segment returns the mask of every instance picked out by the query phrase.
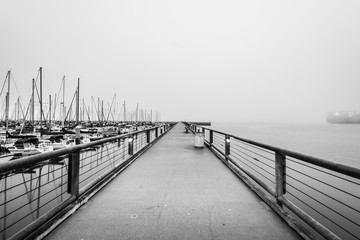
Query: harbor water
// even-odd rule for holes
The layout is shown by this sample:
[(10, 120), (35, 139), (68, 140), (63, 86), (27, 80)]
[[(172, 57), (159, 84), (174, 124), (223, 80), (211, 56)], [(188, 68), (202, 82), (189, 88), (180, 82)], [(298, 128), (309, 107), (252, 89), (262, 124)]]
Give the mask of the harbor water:
[[(220, 131), (246, 139), (289, 150), (330, 161), (339, 163), (357, 168), (360, 168), (360, 125), (332, 124), (306, 124), (262, 123), (244, 123), (234, 122), (232, 123), (212, 123), (211, 128)], [(298, 185), (296, 187), (306, 194), (304, 195), (300, 192), (292, 190), (288, 198), (298, 206), (307, 212), (321, 223), (327, 227), (342, 239), (360, 239), (360, 233), (359, 217), (360, 207), (359, 202), (360, 196), (357, 190), (360, 185), (360, 180), (353, 180), (353, 183), (340, 180), (315, 171), (312, 174), (309, 169), (298, 164), (292, 166), (290, 160), (288, 174), (295, 174), (287, 180), (290, 189), (294, 187), (294, 182), (300, 182), (312, 187), (313, 189)], [(354, 195), (343, 194), (331, 188), (330, 186), (346, 191), (353, 192)], [(334, 196), (339, 195), (340, 202), (334, 203), (330, 196)], [(328, 194), (327, 196), (315, 190), (320, 189), (325, 192), (326, 187)], [(307, 176), (299, 173), (307, 173), (308, 176), (316, 176), (312, 181)], [(350, 209), (341, 205), (354, 206)], [(263, 181), (267, 181), (262, 176), (258, 176)], [(305, 196), (311, 192), (312, 198)], [(338, 225), (345, 226), (341, 229)], [(327, 186), (319, 182), (327, 183)], [(310, 228), (308, 230), (315, 234)], [(322, 216), (332, 216), (325, 218)], [(329, 207), (323, 207), (323, 204)], [(301, 222), (297, 217), (296, 220)]]
[[(71, 196), (67, 192), (68, 170), (69, 160), (66, 156), (55, 161), (51, 161), (41, 165), (32, 167), (30, 171), (26, 171), (10, 174), (6, 177), (0, 178), (0, 240), (5, 240), (44, 214)], [(119, 142), (111, 142), (92, 148), (86, 149), (81, 152), (80, 171), (80, 179), (79, 188), (84, 187), (129, 157), (127, 154), (127, 145), (123, 141)], [(135, 152), (143, 146), (137, 143), (134, 147)], [(5, 189), (7, 189), (5, 196)]]
[[(360, 168), (360, 125), (342, 125), (321, 123), (317, 124), (307, 124), (261, 123), (246, 123), (236, 122), (220, 123), (216, 122), (212, 124), (211, 128), (243, 138), (313, 156), (355, 167)], [(11, 199), (20, 188), (26, 188), (26, 194), (19, 198), (20, 204), (8, 204), (5, 211), (5, 205), (0, 204), (0, 214), (7, 213), (9, 216), (0, 221), (1, 230), (0, 239), (6, 239), (37, 218), (54, 206), (58, 204), (68, 197), (66, 185), (67, 180), (65, 174), (67, 171), (68, 161), (65, 157), (62, 164), (55, 164), (34, 169), (34, 172), (16, 174), (12, 177), (7, 179), (1, 179), (0, 184), (0, 192), (6, 187), (17, 186), (8, 191), (7, 199)], [(83, 172), (83, 180), (80, 187), (83, 187), (97, 177), (99, 173), (111, 168), (116, 164), (113, 160), (115, 156), (120, 154), (120, 162), (126, 159), (128, 150), (127, 145), (122, 142), (120, 144), (116, 143), (111, 143), (82, 153), (82, 161), (80, 165), (80, 172)], [(360, 229), (356, 226), (353, 228), (349, 228), (351, 235), (335, 230), (335, 233), (344, 239), (357, 239), (360, 235)], [(18, 220), (15, 215), (18, 213), (14, 210), (28, 202), (32, 204), (19, 209), (29, 215), (22, 220)], [(45, 196), (41, 201), (36, 201), (36, 197), (40, 193)], [(322, 202), (329, 201), (318, 195), (314, 196)], [(352, 218), (356, 219), (358, 215), (351, 213), (347, 214)], [(341, 199), (345, 202), (357, 201), (358, 200), (350, 199)], [(35, 211), (38, 205), (44, 206), (39, 211)], [(10, 225), (14, 225), (6, 231), (1, 231)], [(45, 183), (50, 183), (42, 186), (40, 191), (40, 182)], [(304, 207), (301, 202), (296, 202), (298, 206)], [(4, 194), (0, 194), (0, 199), (5, 199)], [(337, 222), (344, 221), (337, 218)], [(347, 185), (341, 188), (346, 189)], [(145, 142), (145, 134), (143, 138)]]
[(282, 148), (331, 161), (355, 167), (360, 169), (360, 124), (338, 124), (316, 123), (280, 123), (228, 122), (213, 122), (211, 128), (225, 132), (239, 137)]

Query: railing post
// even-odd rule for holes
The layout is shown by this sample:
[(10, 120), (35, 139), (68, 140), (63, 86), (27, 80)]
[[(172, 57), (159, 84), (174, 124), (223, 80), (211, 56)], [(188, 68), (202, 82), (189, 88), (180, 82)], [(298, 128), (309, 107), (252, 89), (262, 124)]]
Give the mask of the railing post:
[(225, 135), (225, 160), (228, 160), (228, 156), (230, 155), (230, 137), (227, 135)]
[(213, 130), (209, 130), (209, 140), (210, 148), (213, 144)]
[(158, 127), (156, 127), (155, 130), (155, 138), (158, 138)]
[[(79, 195), (79, 179), (80, 159), (80, 149), (75, 152), (70, 154), (69, 156), (69, 160), (68, 167), (69, 165), (68, 172), (68, 193), (74, 196), (78, 197)], [(75, 141), (76, 145), (80, 145), (80, 128), (75, 128), (76, 133), (76, 137)]]
[[(121, 129), (119, 125), (117, 129), (117, 134), (120, 135), (121, 133)], [(117, 141), (118, 143), (118, 144), (119, 149), (121, 145), (121, 141), (119, 137)]]
[(150, 139), (151, 141), (150, 137), (151, 135), (150, 134), (150, 130), (147, 130), (146, 133), (147, 139), (147, 143), (150, 143)]
[(4, 213), (3, 224), (3, 228), (5, 231), (3, 231), (3, 239), (6, 239), (6, 231), (5, 229), (7, 229), (7, 211), (8, 213), (7, 208), (7, 190), (8, 192), (7, 185), (7, 175), (5, 175), (4, 178), (4, 204), (3, 209)]
[(133, 140), (134, 140), (133, 136), (132, 136), (128, 138), (128, 153), (130, 156), (133, 155), (133, 148), (134, 144), (133, 146)]
[(36, 216), (36, 218), (39, 218), (40, 214), (40, 208), (41, 192), (41, 177), (42, 167), (39, 168), (38, 184), (37, 193), (38, 193), (37, 200)]
[(284, 196), (282, 195), (286, 193), (286, 156), (283, 154), (279, 152), (276, 152), (275, 155), (275, 163), (276, 191), (276, 198), (279, 205), (281, 205), (283, 204), (279, 203), (278, 198)]

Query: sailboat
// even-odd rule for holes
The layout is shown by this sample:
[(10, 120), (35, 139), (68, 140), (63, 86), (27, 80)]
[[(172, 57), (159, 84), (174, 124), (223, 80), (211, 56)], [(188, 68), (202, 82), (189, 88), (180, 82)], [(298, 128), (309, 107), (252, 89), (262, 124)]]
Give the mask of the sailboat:
[(14, 158), (14, 154), (9, 151), (6, 147), (2, 146), (0, 146), (0, 164), (11, 160)]
[(40, 153), (40, 152), (37, 147), (39, 142), (38, 138), (20, 138), (13, 144), (9, 145), (5, 145), (10, 152), (17, 155), (26, 156), (32, 155)]
[[(7, 140), (6, 135), (8, 134), (9, 124), (9, 107), (10, 89), (10, 79), (11, 73), (10, 69), (7, 73), (4, 84), (5, 84), (7, 79), (8, 83), (8, 90), (6, 93), (6, 101), (5, 120), (5, 135), (2, 135), (2, 142), (7, 142)], [(12, 153), (4, 146), (0, 146), (1, 150), (0, 158), (0, 162), (6, 162), (10, 160), (14, 157), (14, 153)]]
[[(6, 97), (6, 135), (5, 135), (7, 139), (16, 139), (15, 143), (5, 144), (3, 147), (7, 149), (11, 154), (16, 155), (26, 156), (31, 155), (37, 154), (42, 152), (47, 151), (48, 148), (41, 147), (41, 145), (39, 149), (39, 139), (37, 135), (31, 134), (13, 134), (9, 132), (9, 106), (10, 80), (10, 76), (11, 72), (9, 70), (8, 73), (7, 77), (8, 81), (8, 91)], [(40, 73), (40, 82), (42, 79), (42, 69), (41, 67), (39, 71)], [(41, 99), (40, 102), (41, 104)], [(42, 110), (41, 113), (42, 115)], [(40, 123), (41, 125), (41, 120)]]

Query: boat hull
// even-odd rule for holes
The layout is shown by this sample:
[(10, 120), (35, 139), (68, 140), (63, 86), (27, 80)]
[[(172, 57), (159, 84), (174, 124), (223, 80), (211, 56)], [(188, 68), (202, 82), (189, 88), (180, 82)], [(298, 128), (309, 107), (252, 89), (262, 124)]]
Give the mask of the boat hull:
[(339, 124), (360, 124), (360, 112), (358, 111), (343, 111), (339, 112), (335, 112), (329, 113), (327, 117), (327, 121), (328, 123)]

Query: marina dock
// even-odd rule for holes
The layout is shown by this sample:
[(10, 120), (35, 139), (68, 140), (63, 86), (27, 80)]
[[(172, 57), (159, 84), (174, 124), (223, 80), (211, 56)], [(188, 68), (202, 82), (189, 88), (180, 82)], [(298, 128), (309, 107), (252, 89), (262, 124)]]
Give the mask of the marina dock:
[(77, 211), (49, 234), (45, 239), (301, 239), (298, 234), (294, 231), (234, 174), (207, 148), (198, 149), (194, 147), (194, 135), (185, 132), (183, 126), (179, 123), (141, 156)]

